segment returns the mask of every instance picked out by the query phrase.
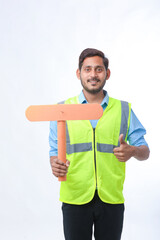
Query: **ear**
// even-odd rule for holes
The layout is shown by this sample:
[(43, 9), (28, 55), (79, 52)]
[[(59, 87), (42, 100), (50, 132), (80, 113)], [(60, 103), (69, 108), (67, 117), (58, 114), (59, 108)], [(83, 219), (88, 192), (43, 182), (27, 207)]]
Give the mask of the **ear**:
[(77, 69), (76, 74), (78, 79), (80, 80), (80, 71), (81, 70)]
[(107, 74), (106, 79), (107, 81), (110, 77), (111, 73), (110, 69), (107, 69), (107, 73), (106, 76)]

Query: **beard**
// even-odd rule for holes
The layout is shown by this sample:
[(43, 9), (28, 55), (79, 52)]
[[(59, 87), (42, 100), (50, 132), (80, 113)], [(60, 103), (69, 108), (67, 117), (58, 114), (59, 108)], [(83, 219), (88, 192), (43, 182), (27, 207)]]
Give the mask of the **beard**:
[[(105, 85), (106, 81), (106, 79), (104, 79), (104, 80), (99, 87), (93, 89), (89, 89), (83, 82), (81, 78), (80, 77), (81, 84), (83, 88), (84, 88), (86, 92), (93, 94), (97, 94), (98, 93), (102, 90)], [(94, 80), (95, 81), (99, 82), (100, 80), (98, 78), (94, 77), (95, 78), (88, 79), (87, 82)]]

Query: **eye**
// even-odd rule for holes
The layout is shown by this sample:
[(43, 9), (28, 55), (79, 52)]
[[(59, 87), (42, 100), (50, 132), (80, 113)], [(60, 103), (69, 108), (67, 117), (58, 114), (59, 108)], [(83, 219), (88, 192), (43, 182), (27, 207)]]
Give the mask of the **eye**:
[(92, 69), (90, 67), (86, 67), (85, 69), (84, 67), (85, 72), (88, 72)]
[(99, 67), (95, 70), (99, 73), (103, 71), (103, 68), (101, 67)]

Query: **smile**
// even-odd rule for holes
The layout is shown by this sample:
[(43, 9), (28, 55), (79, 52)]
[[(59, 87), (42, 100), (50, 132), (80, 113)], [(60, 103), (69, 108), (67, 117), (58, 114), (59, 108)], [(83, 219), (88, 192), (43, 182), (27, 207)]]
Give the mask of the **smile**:
[(87, 82), (94, 83), (94, 84), (100, 81), (101, 80), (95, 79), (90, 79), (92, 80), (88, 80)]
[(90, 81), (88, 82), (92, 84), (90, 85), (95, 85), (99, 82), (95, 81)]

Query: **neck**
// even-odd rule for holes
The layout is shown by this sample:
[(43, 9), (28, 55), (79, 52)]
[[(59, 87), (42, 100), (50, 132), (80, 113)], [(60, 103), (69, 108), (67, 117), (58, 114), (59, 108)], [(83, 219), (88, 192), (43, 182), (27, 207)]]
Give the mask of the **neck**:
[(83, 92), (86, 99), (88, 103), (96, 103), (101, 104), (102, 100), (103, 100), (104, 96), (103, 90), (100, 91), (100, 92), (93, 94), (88, 92), (83, 89)]

